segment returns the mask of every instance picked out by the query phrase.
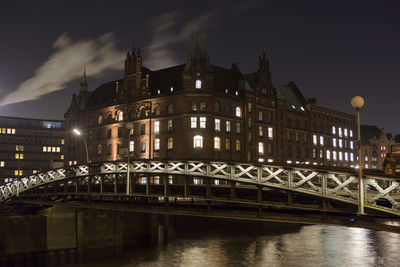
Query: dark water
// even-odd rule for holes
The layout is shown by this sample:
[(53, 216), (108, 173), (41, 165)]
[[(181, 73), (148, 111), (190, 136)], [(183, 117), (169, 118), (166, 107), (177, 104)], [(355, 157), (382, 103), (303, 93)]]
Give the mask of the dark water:
[(225, 224), (218, 221), (218, 225), (210, 223), (204, 224), (187, 224), (176, 225), (169, 231), (173, 237), (169, 238), (168, 242), (155, 245), (129, 249), (122, 255), (111, 258), (96, 260), (73, 266), (194, 266), (298, 266), (400, 266), (400, 234), (345, 227), (315, 225), (311, 226), (269, 225), (264, 225), (263, 229), (256, 229), (255, 225), (245, 225)]

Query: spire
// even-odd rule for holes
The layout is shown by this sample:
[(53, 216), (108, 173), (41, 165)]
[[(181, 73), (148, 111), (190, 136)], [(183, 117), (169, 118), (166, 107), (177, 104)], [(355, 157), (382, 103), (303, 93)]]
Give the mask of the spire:
[(205, 38), (205, 34), (197, 33), (192, 35), (190, 47), (187, 58), (187, 60), (185, 68), (185, 72), (194, 72), (195, 70), (196, 65), (199, 64), (203, 71), (210, 72), (212, 72), (212, 68), (210, 62), (209, 56), (208, 56), (206, 47)]
[(85, 68), (84, 67), (84, 72), (82, 78), (82, 80), (80, 84), (81, 88), (80, 87), (81, 91), (87, 91), (88, 87), (87, 79), (86, 74)]

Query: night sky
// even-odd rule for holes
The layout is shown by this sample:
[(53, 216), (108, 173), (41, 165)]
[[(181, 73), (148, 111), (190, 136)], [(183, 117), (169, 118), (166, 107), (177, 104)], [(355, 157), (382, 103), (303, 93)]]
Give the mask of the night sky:
[(351, 97), (358, 95), (365, 97), (365, 104), (361, 114), (361, 124), (377, 125), (394, 134), (400, 133), (400, 110), (398, 106), (400, 95), (398, 76), (400, 68), (400, 5), (394, 1), (243, 1), (70, 1), (2, 1), (0, 12), (0, 104), (0, 115), (52, 119), (62, 119), (70, 103), (72, 92), (79, 92), (80, 77), (85, 66), (88, 75), (89, 89), (93, 90), (102, 83), (123, 77), (123, 61), (127, 51), (133, 44), (141, 50), (145, 66), (155, 69), (184, 63), (191, 33), (204, 31), (212, 64), (229, 67), (236, 62), (243, 73), (257, 71), (259, 55), (265, 48), (270, 61), (273, 82), (286, 83), (294, 80), (306, 98), (316, 97), (318, 104), (350, 113), (355, 113), (350, 104)]

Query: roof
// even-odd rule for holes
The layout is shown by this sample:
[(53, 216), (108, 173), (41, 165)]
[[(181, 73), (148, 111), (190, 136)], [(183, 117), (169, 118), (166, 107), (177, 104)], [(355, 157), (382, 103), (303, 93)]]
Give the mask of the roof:
[(286, 101), (286, 105), (287, 109), (293, 111), (303, 113), (307, 113), (307, 111), (303, 104), (301, 100), (294, 91), (291, 87), (275, 83), (273, 83), (274, 88), (276, 89), (277, 97), (281, 99)]
[(376, 140), (380, 138), (382, 134), (384, 134), (383, 130), (377, 127), (378, 126), (368, 125), (361, 125), (360, 128), (361, 138), (361, 142), (363, 145), (367, 145), (369, 144), (369, 140), (373, 139), (377, 139)]
[(123, 88), (123, 79), (119, 80), (105, 83), (99, 86), (96, 90), (92, 92), (90, 97), (86, 106), (86, 108), (90, 108), (100, 106), (105, 106), (110, 105), (114, 102), (116, 92), (115, 88), (116, 82), (119, 82), (119, 88)]

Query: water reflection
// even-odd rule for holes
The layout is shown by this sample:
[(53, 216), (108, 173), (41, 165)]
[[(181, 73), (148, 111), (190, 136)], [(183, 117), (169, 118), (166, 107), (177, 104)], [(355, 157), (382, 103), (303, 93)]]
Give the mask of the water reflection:
[(213, 231), (208, 228), (203, 229), (200, 225), (196, 230), (184, 228), (176, 229), (180, 236), (175, 236), (165, 245), (160, 245), (152, 247), (133, 249), (118, 258), (104, 260), (78, 265), (83, 266), (95, 264), (99, 266), (203, 266), (211, 267), (216, 266), (347, 266), (400, 266), (400, 234), (373, 231), (365, 229), (318, 225), (297, 227), (293, 227), (286, 225), (261, 232), (249, 231), (244, 228), (236, 229), (230, 225), (227, 229)]

